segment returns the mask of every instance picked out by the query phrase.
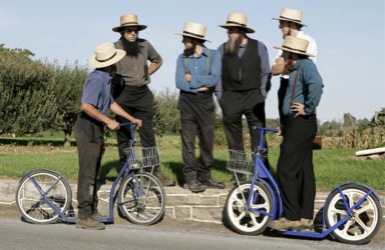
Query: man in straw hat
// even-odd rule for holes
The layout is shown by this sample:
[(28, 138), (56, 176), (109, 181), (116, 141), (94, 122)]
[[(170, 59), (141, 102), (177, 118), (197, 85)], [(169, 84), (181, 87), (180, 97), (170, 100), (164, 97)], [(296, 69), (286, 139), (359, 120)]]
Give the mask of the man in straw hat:
[(126, 53), (122, 50), (115, 49), (113, 43), (105, 43), (96, 47), (94, 56), (90, 58), (89, 64), (96, 69), (91, 72), (85, 82), (82, 95), (80, 113), (75, 125), (74, 129), (79, 159), (78, 190), (77, 194), (78, 206), (78, 218), (76, 228), (95, 229), (97, 230), (105, 228), (104, 224), (96, 221), (96, 217), (101, 217), (97, 210), (97, 196), (98, 176), (100, 175), (101, 161), (105, 149), (104, 142), (104, 126), (113, 131), (119, 130), (119, 123), (113, 120), (108, 117), (108, 111), (110, 110), (117, 115), (136, 124), (139, 129), (142, 125), (142, 121), (133, 117), (124, 111), (114, 100), (111, 95), (111, 76), (116, 70), (116, 63), (124, 57)]
[(283, 136), (283, 140), (280, 147), (281, 149), (277, 167), (278, 180), (284, 207), (283, 212), (283, 217), (271, 223), (270, 227), (279, 230), (284, 230), (293, 229), (297, 230), (304, 229), (311, 229), (313, 226), (313, 220), (314, 202), (316, 191), (314, 169), (312, 155), (312, 143), (315, 137), (317, 130), (317, 124), (316, 109), (320, 101), (323, 90), (323, 82), (315, 64), (308, 58), (314, 55), (307, 53), (308, 41), (303, 39), (292, 36), (286, 36), (283, 45), (274, 48), (283, 50), (283, 57), (286, 58), (286, 69), (290, 76), (288, 86), (283, 101), (281, 123), (282, 125), (281, 132)]
[[(311, 36), (307, 35), (302, 31), (302, 27), (307, 26), (302, 21), (302, 11), (294, 9), (283, 8), (279, 17), (271, 19), (279, 21), (279, 27), (280, 28), (284, 39), (285, 36), (292, 36), (304, 39), (310, 42), (307, 49), (307, 53), (314, 55), (310, 59), (316, 62), (317, 48), (316, 42)], [(289, 75), (284, 72), (285, 62), (282, 56), (282, 50), (278, 50), (274, 63), (271, 70), (273, 75), (281, 75), (280, 82), (280, 86), (278, 92), (278, 107), (280, 116), (282, 116), (281, 112), (283, 99), (287, 87)]]
[[(256, 127), (265, 127), (265, 100), (271, 85), (270, 81), (271, 77), (268, 52), (266, 46), (260, 41), (251, 38), (247, 36), (255, 31), (247, 26), (247, 16), (241, 13), (229, 13), (227, 23), (219, 26), (226, 29), (229, 39), (218, 48), (222, 55), (222, 78), (221, 85), (223, 91), (219, 99), (219, 103), (222, 109), (224, 127), (229, 149), (236, 150), (244, 150), (242, 126), (242, 116), (245, 115), (248, 123), (251, 141), (251, 150), (253, 151), (259, 145), (260, 135), (260, 131), (253, 128)], [(266, 156), (266, 164), (269, 168), (269, 164)]]
[[(176, 86), (180, 91), (178, 103), (178, 109), (180, 110), (181, 124), (182, 155), (184, 166), (183, 172), (185, 179), (185, 183), (184, 187), (189, 189), (193, 192), (203, 192), (207, 188), (225, 188), (224, 184), (213, 180), (211, 174), (211, 169), (214, 161), (213, 154), (215, 123), (215, 106), (213, 98), (213, 91), (220, 80), (221, 66), (221, 56), (218, 51), (209, 49), (203, 44), (209, 40), (205, 40), (206, 26), (198, 23), (191, 22), (187, 22), (184, 27), (183, 33), (177, 33), (177, 35), (182, 35), (182, 42), (185, 48), (183, 53), (179, 55), (177, 59), (176, 76)], [(195, 156), (195, 138), (198, 134), (200, 154), (198, 163)]]
[[(147, 25), (139, 24), (137, 14), (125, 14), (120, 17), (120, 25), (111, 29), (115, 32), (119, 33), (121, 37), (115, 44), (116, 48), (124, 50), (127, 54), (122, 60), (117, 63), (117, 75), (114, 79), (113, 95), (119, 105), (127, 112), (143, 120), (143, 127), (139, 130), (139, 134), (142, 147), (156, 147), (155, 138), (153, 128), (153, 107), (154, 95), (148, 87), (151, 81), (149, 76), (157, 71), (162, 65), (162, 58), (150, 43), (149, 41), (139, 38), (139, 32), (147, 28)], [(131, 135), (128, 127), (124, 127), (117, 132), (117, 137), (120, 159), (121, 163), (127, 160), (123, 149), (130, 147), (130, 143)], [(164, 175), (159, 165), (154, 168), (154, 175), (156, 175), (164, 186), (172, 186), (176, 183)], [(121, 118), (117, 117), (119, 123)]]

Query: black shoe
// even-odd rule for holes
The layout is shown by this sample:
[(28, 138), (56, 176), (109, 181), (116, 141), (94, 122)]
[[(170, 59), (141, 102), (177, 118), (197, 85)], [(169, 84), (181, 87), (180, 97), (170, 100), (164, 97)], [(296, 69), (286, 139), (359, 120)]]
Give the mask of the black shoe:
[(204, 192), (206, 189), (206, 187), (200, 183), (200, 182), (196, 180), (191, 180), (193, 181), (189, 181), (184, 184), (183, 188), (187, 189), (191, 189), (189, 190), (194, 193)]
[(155, 169), (153, 173), (160, 181), (163, 186), (175, 186), (176, 182), (171, 179), (165, 176), (159, 168), (157, 169)]
[(225, 188), (225, 184), (222, 182), (215, 182), (214, 180), (210, 179), (209, 180), (203, 181), (201, 181), (202, 184), (208, 188), (223, 189)]

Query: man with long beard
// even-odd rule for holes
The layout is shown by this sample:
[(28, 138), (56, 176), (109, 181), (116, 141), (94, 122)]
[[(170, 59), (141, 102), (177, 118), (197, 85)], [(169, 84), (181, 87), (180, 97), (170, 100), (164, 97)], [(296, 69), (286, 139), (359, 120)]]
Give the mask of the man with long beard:
[[(182, 155), (184, 166), (183, 171), (185, 179), (185, 183), (184, 187), (189, 189), (193, 192), (203, 192), (207, 188), (225, 188), (224, 184), (213, 180), (211, 174), (211, 169), (214, 161), (213, 154), (215, 123), (215, 106), (213, 98), (213, 91), (220, 79), (221, 65), (221, 57), (218, 51), (209, 49), (203, 44), (207, 41), (205, 38), (206, 26), (198, 23), (190, 22), (186, 22), (183, 33), (179, 34), (183, 36), (182, 42), (185, 47), (184, 52), (180, 54), (177, 60), (176, 77), (176, 85), (180, 92), (178, 103), (178, 108), (180, 111), (181, 123)], [(195, 139), (197, 135), (199, 139), (199, 144), (200, 156), (197, 162), (195, 155)]]
[[(143, 30), (148, 27), (138, 23), (138, 18), (136, 14), (125, 14), (120, 17), (120, 26), (114, 27), (112, 31), (120, 33), (121, 37), (118, 41), (114, 43), (116, 48), (126, 51), (126, 55), (117, 65), (117, 76), (114, 80), (113, 96), (118, 104), (127, 112), (143, 121), (143, 125), (139, 131), (140, 140), (142, 148), (156, 147), (155, 138), (153, 128), (153, 103), (154, 97), (151, 91), (147, 86), (150, 82), (150, 75), (157, 71), (162, 65), (162, 58), (149, 42), (144, 39), (139, 39), (139, 31)], [(126, 156), (123, 149), (130, 147), (131, 134), (128, 127), (122, 127), (117, 133), (117, 138), (120, 160), (122, 162), (126, 161)], [(154, 168), (154, 175), (158, 177), (161, 182), (164, 186), (172, 186), (176, 183), (164, 175), (159, 165)], [(117, 117), (116, 120), (122, 122), (121, 118)], [(150, 65), (147, 65), (148, 61), (150, 61)]]
[[(252, 39), (247, 36), (248, 33), (254, 33), (253, 29), (247, 27), (247, 16), (241, 13), (229, 13), (227, 23), (219, 26), (227, 29), (229, 40), (221, 45), (218, 49), (222, 55), (222, 91), (218, 90), (219, 103), (222, 109), (224, 127), (229, 150), (244, 150), (242, 122), (242, 116), (245, 115), (248, 124), (251, 141), (251, 152), (259, 145), (260, 137), (260, 131), (253, 128), (256, 127), (265, 127), (265, 100), (271, 85), (271, 76), (269, 60), (267, 48), (262, 42)], [(265, 163), (269, 168), (267, 159)]]

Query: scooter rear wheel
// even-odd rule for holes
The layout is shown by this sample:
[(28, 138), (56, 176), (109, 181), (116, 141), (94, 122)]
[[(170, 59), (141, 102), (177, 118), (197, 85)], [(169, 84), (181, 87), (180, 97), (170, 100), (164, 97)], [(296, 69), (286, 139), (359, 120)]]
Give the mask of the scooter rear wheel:
[[(353, 244), (364, 244), (370, 241), (380, 229), (382, 217), (382, 209), (378, 199), (373, 193), (366, 197), (361, 204), (354, 208), (353, 208), (370, 190), (362, 186), (354, 184), (350, 184), (341, 187), (342, 196), (337, 188), (329, 196), (325, 204), (325, 224), (328, 229), (337, 223), (347, 215), (351, 216), (346, 222), (332, 232), (332, 235), (338, 240), (344, 243)], [(351, 215), (349, 215), (348, 208), (352, 209)]]

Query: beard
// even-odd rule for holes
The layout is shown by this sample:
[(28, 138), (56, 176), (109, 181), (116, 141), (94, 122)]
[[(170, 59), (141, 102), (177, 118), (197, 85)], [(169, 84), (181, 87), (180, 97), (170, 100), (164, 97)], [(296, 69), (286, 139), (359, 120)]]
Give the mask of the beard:
[(135, 42), (130, 42), (126, 40), (126, 39), (122, 37), (122, 41), (123, 43), (124, 49), (126, 52), (128, 56), (137, 58), (140, 53), (140, 48), (138, 40), (134, 41)]
[(228, 55), (237, 55), (239, 50), (239, 46), (240, 46), (242, 41), (242, 37), (240, 36), (236, 39), (235, 40), (230, 38), (225, 44), (224, 49), (224, 53)]
[(184, 49), (183, 54), (185, 57), (188, 57), (194, 54), (196, 46), (197, 45), (193, 44), (192, 47), (186, 48)]

